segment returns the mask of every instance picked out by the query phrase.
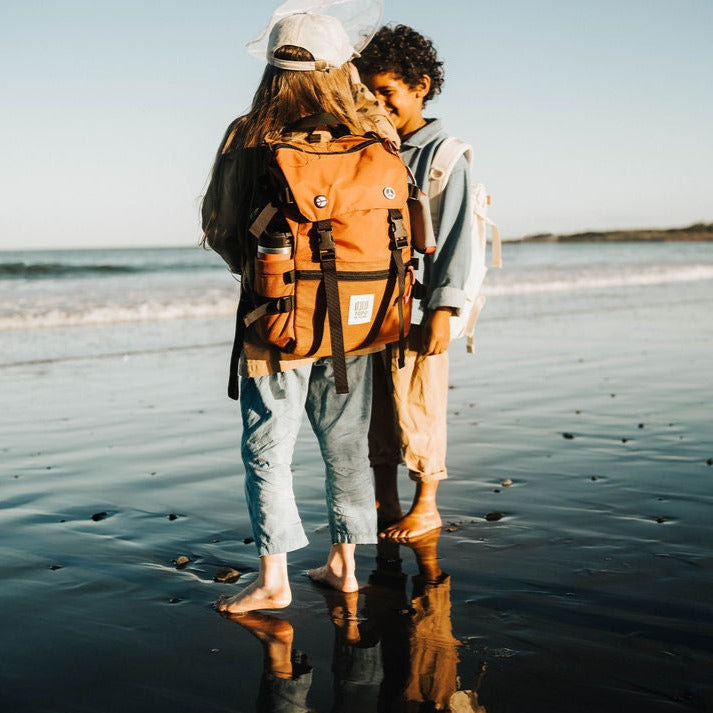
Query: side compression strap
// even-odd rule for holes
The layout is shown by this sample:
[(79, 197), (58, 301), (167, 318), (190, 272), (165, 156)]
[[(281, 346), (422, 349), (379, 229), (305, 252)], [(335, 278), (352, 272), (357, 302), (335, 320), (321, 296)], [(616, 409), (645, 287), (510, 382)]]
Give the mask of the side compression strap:
[(331, 223), (328, 219), (315, 222), (319, 237), (319, 254), (326, 299), (327, 312), (330, 330), (331, 349), (335, 384), (337, 394), (347, 394), (349, 390), (347, 377), (341, 313), (336, 266), (336, 246), (334, 240)]
[(236, 319), (235, 334), (230, 361), (228, 387), (228, 395), (232, 400), (237, 400), (239, 396), (239, 376), (238, 372), (239, 362), (239, 358), (243, 348), (245, 331), (245, 327), (244, 318), (247, 311), (247, 302), (241, 294), (237, 310)]
[(405, 364), (405, 331), (403, 307), (405, 291), (405, 282), (406, 266), (403, 261), (402, 250), (408, 246), (408, 234), (405, 228), (401, 211), (397, 209), (388, 209), (390, 227), (392, 260), (397, 270), (399, 294), (397, 305), (399, 320), (399, 355), (398, 362), (399, 368), (403, 368)]

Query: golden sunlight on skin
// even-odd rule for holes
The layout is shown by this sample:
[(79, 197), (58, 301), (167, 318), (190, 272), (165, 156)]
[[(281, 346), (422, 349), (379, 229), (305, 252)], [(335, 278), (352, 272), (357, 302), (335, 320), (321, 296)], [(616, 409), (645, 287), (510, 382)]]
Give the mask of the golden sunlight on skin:
[(411, 87), (396, 75), (390, 72), (374, 74), (364, 79), (364, 83), (372, 92), (378, 101), (384, 106), (400, 136), (403, 137), (417, 130), (425, 124), (425, 120), (422, 115), (423, 105), (423, 97), (428, 93), (431, 83), (430, 77), (425, 75), (416, 87)]
[(331, 588), (340, 592), (354, 592), (360, 589), (355, 575), (354, 544), (332, 544), (327, 562), (324, 566), (310, 570), (306, 573), (315, 582)]
[(222, 596), (215, 604), (215, 608), (220, 612), (231, 614), (241, 614), (256, 610), (265, 610), (286, 608), (291, 602), (291, 592), (288, 579), (286, 554), (265, 555), (260, 558), (260, 569), (257, 579), (231, 598)]
[(382, 538), (406, 542), (416, 539), (432, 531), (441, 528), (442, 522), (436, 504), (436, 497), (439, 481), (431, 482), (417, 482), (412, 507), (404, 517), (393, 524), (383, 529), (378, 535)]

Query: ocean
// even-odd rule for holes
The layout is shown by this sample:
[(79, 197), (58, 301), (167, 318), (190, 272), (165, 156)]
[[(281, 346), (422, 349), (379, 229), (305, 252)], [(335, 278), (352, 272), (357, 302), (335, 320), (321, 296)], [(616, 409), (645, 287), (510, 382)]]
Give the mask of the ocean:
[[(0, 251), (0, 365), (40, 361), (190, 347), (228, 342), (240, 284), (215, 253), (197, 248)], [(489, 270), (483, 291), (507, 318), (507, 301), (499, 298), (518, 295), (539, 295), (545, 299), (532, 299), (532, 309), (547, 302), (547, 293), (569, 293), (572, 308), (595, 301), (603, 307), (620, 305), (630, 287), (667, 285), (674, 299), (685, 297), (687, 284), (713, 280), (713, 250), (709, 243), (505, 243), (503, 270)]]

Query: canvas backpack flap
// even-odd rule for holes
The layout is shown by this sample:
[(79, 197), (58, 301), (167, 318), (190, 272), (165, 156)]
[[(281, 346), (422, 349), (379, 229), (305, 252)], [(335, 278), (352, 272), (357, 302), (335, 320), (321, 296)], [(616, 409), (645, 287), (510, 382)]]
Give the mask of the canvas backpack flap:
[[(394, 342), (404, 336), (410, 321), (410, 305), (402, 297), (410, 288), (410, 273), (405, 269), (410, 257), (408, 202), (408, 172), (397, 151), (392, 151), (380, 138), (350, 135), (319, 142), (281, 141), (273, 145), (273, 162), (270, 174), (277, 197), (275, 208), (284, 218), (293, 241), (293, 251), (282, 260), (256, 258), (256, 280), (259, 300), (268, 300), (256, 323), (260, 337), (284, 351), (301, 356), (334, 356), (369, 346)], [(269, 313), (268, 302), (289, 298), (293, 304), (283, 301), (284, 312)], [(399, 233), (402, 247), (393, 250), (394, 236)]]

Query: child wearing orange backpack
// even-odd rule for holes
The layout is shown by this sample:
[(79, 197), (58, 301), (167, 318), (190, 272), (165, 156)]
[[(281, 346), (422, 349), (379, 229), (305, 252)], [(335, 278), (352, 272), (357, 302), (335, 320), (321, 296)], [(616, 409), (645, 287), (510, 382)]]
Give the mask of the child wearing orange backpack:
[[(469, 195), (469, 165), (462, 155), (456, 163), (441, 197), (439, 215), (433, 217), (437, 228), (435, 253), (420, 256), (416, 276), (424, 287), (413, 306), (405, 368), (398, 369), (394, 359), (389, 365), (378, 356), (372, 358), (374, 371), (374, 397), (369, 438), (370, 461), (375, 475), (376, 498), (381, 537), (397, 540), (412, 540), (442, 525), (436, 501), (439, 482), (446, 478), (446, 435), (450, 318), (463, 307), (466, 297), (465, 288), (471, 257), (471, 209)], [(385, 108), (400, 136), (402, 157), (413, 173), (419, 187), (427, 191), (431, 163), (439, 146), (447, 137), (439, 120), (422, 116), (424, 107), (441, 89), (443, 81), (442, 64), (431, 41), (409, 27), (398, 24), (395, 28), (382, 27), (354, 62), (364, 82)], [(402, 515), (397, 486), (397, 467), (403, 460), (416, 487), (413, 503), (406, 515)], [(388, 384), (390, 380), (394, 382), (392, 397)]]
[[(326, 496), (332, 545), (325, 565), (308, 572), (311, 579), (344, 593), (358, 590), (354, 554), (356, 545), (376, 542), (377, 528), (373, 489), (366, 444), (372, 391), (369, 353), (382, 349), (382, 345), (347, 353), (341, 364), (350, 389), (346, 394), (336, 389), (337, 362), (330, 356), (300, 356), (282, 351), (264, 339), (255, 322), (246, 323), (239, 311), (238, 323), (244, 326), (231, 373), (231, 384), (239, 372), (245, 494), (260, 564), (257, 578), (235, 595), (219, 599), (215, 608), (229, 614), (285, 607), (292, 601), (286, 554), (308, 544), (295, 499), (290, 465), (304, 411), (318, 440), (326, 471)], [(282, 139), (288, 126), (290, 140), (301, 144), (305, 156), (313, 141), (331, 141), (334, 124), (359, 137), (380, 127), (370, 116), (381, 108), (355, 104), (354, 70), (349, 61), (358, 50), (334, 16), (305, 12), (286, 15), (275, 14), (266, 32), (262, 55), (268, 63), (249, 112), (232, 122), (220, 147), (203, 205), (204, 242), (222, 255), (232, 271), (240, 274), (243, 294), (257, 294), (256, 278), (287, 251), (287, 243), (272, 240), (290, 229), (281, 224), (256, 230), (255, 201), (264, 189), (271, 140)], [(391, 154), (400, 167), (406, 192), (407, 171), (400, 160)], [(323, 206), (327, 196), (317, 195), (313, 205)], [(316, 121), (303, 131), (304, 119)]]

